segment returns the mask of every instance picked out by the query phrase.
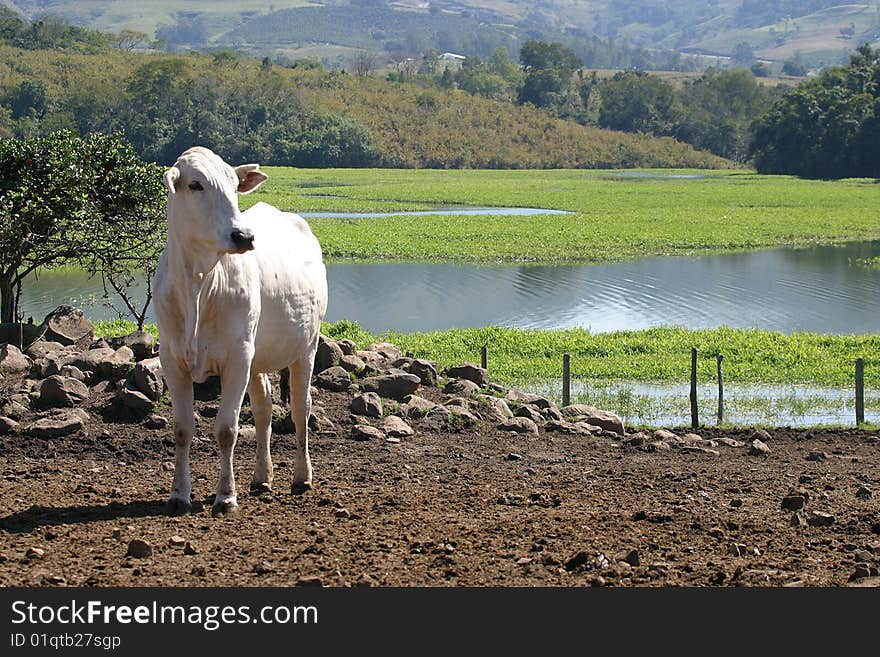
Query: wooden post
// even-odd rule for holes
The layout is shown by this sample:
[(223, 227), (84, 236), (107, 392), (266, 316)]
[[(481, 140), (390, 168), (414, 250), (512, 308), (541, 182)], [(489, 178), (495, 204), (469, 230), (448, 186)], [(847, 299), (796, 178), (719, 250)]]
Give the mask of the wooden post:
[(717, 420), (719, 424), (723, 422), (724, 414), (723, 376), (722, 368), (723, 356), (722, 354), (717, 354), (717, 368), (718, 390), (718, 401)]
[(570, 354), (566, 353), (563, 356), (563, 372), (562, 395), (562, 405), (566, 406), (570, 405)]
[(855, 363), (855, 400), (856, 422), (857, 426), (861, 426), (864, 422), (864, 359), (858, 358)]
[(692, 428), (696, 430), (699, 426), (699, 423), (697, 401), (697, 349), (692, 347), (691, 354), (691, 383), (690, 394), (691, 420)]
[(481, 348), (481, 367), (484, 369), (488, 369), (488, 349), (486, 345)]

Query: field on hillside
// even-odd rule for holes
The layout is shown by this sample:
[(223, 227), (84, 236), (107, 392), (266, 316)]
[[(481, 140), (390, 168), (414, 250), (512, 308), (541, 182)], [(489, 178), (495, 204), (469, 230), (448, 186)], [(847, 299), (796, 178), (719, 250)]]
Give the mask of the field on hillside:
[(871, 180), (812, 181), (783, 176), (763, 176), (743, 171), (583, 171), (579, 170), (507, 171), (384, 170), (265, 168), (271, 178), (260, 190), (242, 198), (242, 208), (262, 200), (289, 211), (385, 212), (483, 206), (546, 208), (566, 211), (571, 214), (543, 216), (401, 216), (359, 219), (312, 218), (310, 222), (330, 259), (478, 262), (597, 263), (657, 255), (698, 255), (724, 251), (880, 239), (877, 208), (880, 203), (880, 187)]

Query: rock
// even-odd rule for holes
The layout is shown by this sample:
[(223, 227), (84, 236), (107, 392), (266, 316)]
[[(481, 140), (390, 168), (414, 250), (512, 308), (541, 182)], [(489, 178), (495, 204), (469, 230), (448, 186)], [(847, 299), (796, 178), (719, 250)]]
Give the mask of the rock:
[(682, 443), (693, 445), (701, 445), (705, 442), (703, 438), (699, 435), (691, 432), (685, 434), (680, 439)]
[(515, 390), (509, 390), (506, 395), (505, 399), (509, 402), (512, 402), (518, 404), (531, 404), (542, 410), (552, 406), (551, 402), (545, 398), (535, 394), (529, 393), (525, 393)]
[(15, 399), (10, 399), (4, 403), (0, 409), (0, 414), (13, 420), (21, 421), (28, 413), (29, 398), (25, 395), (23, 400)]
[(444, 394), (458, 396), (463, 396), (470, 397), (480, 392), (480, 386), (470, 380), (464, 379), (454, 379), (449, 381), (443, 389)]
[(155, 403), (143, 393), (138, 390), (130, 383), (126, 382), (118, 391), (118, 397), (126, 407), (136, 411), (143, 412), (151, 411), (155, 407)]
[(13, 434), (19, 432), (20, 426), (18, 422), (8, 417), (0, 416), (0, 435), (4, 435)]
[(339, 366), (333, 366), (324, 370), (314, 377), (314, 383), (316, 387), (337, 392), (343, 392), (348, 390), (351, 384), (351, 379), (349, 374), (346, 370)]
[(431, 362), (421, 359), (413, 359), (406, 371), (420, 378), (421, 385), (430, 386), (436, 386), (438, 379), (436, 368)]
[(144, 422), (144, 426), (148, 429), (155, 431), (159, 429), (163, 429), (168, 426), (168, 418), (158, 415), (154, 413), (148, 417)]
[(864, 562), (856, 564), (854, 572), (849, 576), (849, 581), (852, 581), (867, 578), (872, 576), (871, 568), (869, 564)]
[(402, 350), (395, 345), (389, 343), (381, 342), (371, 344), (367, 347), (367, 351), (375, 352), (385, 359), (393, 361), (398, 359), (403, 356)]
[(254, 564), (253, 569), (254, 572), (259, 575), (267, 574), (275, 571), (274, 567), (268, 562), (264, 560)]
[(300, 576), (296, 582), (295, 586), (306, 587), (324, 587), (323, 580), (318, 576)]
[(355, 343), (351, 340), (347, 338), (344, 338), (336, 341), (337, 346), (341, 349), (344, 355), (350, 355), (348, 356), (356, 355), (357, 348)]
[(126, 384), (132, 387), (145, 395), (151, 401), (156, 402), (159, 400), (164, 390), (164, 382), (162, 376), (162, 370), (160, 361), (158, 357), (144, 359), (137, 363), (129, 375)]
[(400, 409), (405, 418), (414, 419), (420, 419), (439, 406), (435, 403), (416, 395), (409, 395), (403, 399), (403, 404)]
[(126, 556), (137, 558), (146, 558), (152, 556), (153, 552), (153, 546), (148, 542), (141, 539), (134, 539), (129, 542), (127, 549)]
[(412, 436), (415, 432), (405, 421), (398, 417), (392, 415), (385, 418), (382, 424), (382, 429), (388, 437), (404, 438)]
[(0, 344), (6, 343), (20, 346), (21, 349), (26, 350), (36, 341), (42, 339), (44, 328), (40, 326), (29, 323), (0, 323)]
[(362, 359), (355, 355), (346, 355), (344, 353), (340, 360), (339, 364), (343, 369), (356, 375), (361, 375), (366, 369), (367, 365)]
[(758, 428), (753, 431), (750, 437), (750, 440), (754, 440), (757, 439), (763, 442), (768, 442), (772, 440), (771, 434), (762, 428)]
[(864, 485), (860, 485), (856, 493), (856, 497), (860, 499), (872, 499), (873, 495), (873, 491), (868, 487)]
[(85, 384), (89, 382), (90, 377), (80, 369), (73, 365), (63, 365), (60, 369), (58, 373), (60, 376), (65, 377), (79, 381)]
[(365, 362), (368, 368), (371, 368), (377, 371), (381, 370), (384, 366), (385, 360), (378, 352), (363, 350), (359, 350), (354, 354)]
[(543, 425), (545, 422), (543, 415), (534, 407), (530, 405), (522, 405), (514, 413), (514, 417), (523, 417), (531, 419), (536, 425)]
[(507, 454), (506, 459), (506, 460), (511, 461), (518, 461), (523, 459), (523, 456), (517, 453), (512, 452)]
[(772, 450), (762, 440), (755, 438), (751, 443), (748, 452), (749, 456), (768, 456)]
[(803, 527), (807, 526), (807, 520), (805, 516), (801, 511), (796, 511), (798, 512), (793, 513), (790, 521), (790, 525), (796, 527)]
[(191, 541), (187, 541), (184, 546), (183, 551), (184, 555), (190, 556), (194, 555), (198, 553), (197, 547)]
[(624, 443), (630, 446), (637, 447), (646, 444), (646, 435), (642, 432), (637, 432), (627, 437)]
[(797, 511), (804, 508), (807, 504), (809, 500), (809, 492), (798, 490), (792, 490), (782, 499), (781, 508), (793, 511)]
[(169, 546), (173, 548), (182, 548), (187, 542), (185, 538), (181, 536), (177, 535), (173, 535), (169, 540)]
[(45, 418), (38, 420), (29, 426), (24, 430), (28, 435), (37, 438), (58, 438), (75, 433), (83, 428), (84, 422), (82, 415), (75, 412), (66, 413)]
[(590, 424), (615, 433), (622, 436), (625, 435), (624, 426), (620, 417), (613, 413), (607, 411), (603, 411), (592, 406), (582, 404), (568, 405), (560, 410), (567, 417), (576, 417), (580, 421), (586, 421)]
[(367, 392), (353, 398), (350, 404), (350, 408), (353, 414), (369, 417), (378, 418), (382, 416), (383, 412), (383, 405), (381, 399), (377, 393), (373, 392)]
[(834, 515), (829, 513), (818, 511), (813, 511), (807, 520), (809, 525), (815, 527), (823, 527), (832, 525), (835, 521)]
[(417, 390), (420, 384), (420, 380), (418, 376), (407, 373), (394, 373), (380, 376), (370, 377), (363, 381), (363, 387), (366, 392), (375, 392), (381, 397), (394, 399), (400, 401)]
[(497, 425), (498, 429), (505, 431), (509, 431), (521, 434), (531, 433), (535, 435), (539, 434), (538, 426), (535, 422), (528, 418), (522, 417), (513, 417)]
[(115, 350), (108, 347), (85, 351), (71, 358), (69, 364), (73, 365), (84, 371), (93, 371), (99, 379), (118, 379), (132, 367), (134, 355), (129, 347), (123, 346)]
[(151, 333), (144, 331), (135, 331), (123, 337), (121, 346), (126, 346), (132, 350), (135, 361), (141, 361), (153, 357), (155, 342), (155, 338)]
[(734, 439), (726, 437), (720, 437), (713, 440), (720, 445), (732, 448), (738, 448), (743, 446), (743, 443)]
[(42, 559), (45, 555), (45, 551), (43, 549), (34, 547), (29, 547), (25, 553), (25, 557), (30, 560)]
[(479, 410), (481, 414), (488, 419), (497, 422), (501, 422), (514, 416), (505, 399), (486, 396), (479, 398), (485, 401), (487, 408)]
[(479, 418), (468, 410), (453, 408), (449, 409), (449, 416), (448, 420), (450, 428), (455, 431), (461, 431), (465, 429), (470, 429), (476, 427), (479, 423)]
[(569, 435), (583, 435), (587, 436), (592, 435), (591, 432), (583, 427), (570, 422), (550, 420), (544, 426), (545, 431), (550, 432), (557, 432)]
[(653, 440), (661, 440), (677, 442), (679, 441), (679, 437), (671, 431), (664, 429), (658, 429), (653, 432)]
[(26, 356), (15, 346), (11, 344), (2, 344), (0, 347), (0, 373), (19, 373), (28, 371), (31, 366), (31, 360)]
[(544, 416), (547, 420), (560, 421), (564, 421), (565, 418), (559, 409), (555, 405), (543, 410), (542, 412)]
[(461, 365), (448, 368), (446, 373), (449, 378), (468, 380), (476, 384), (480, 387), (487, 385), (489, 381), (489, 376), (487, 370), (470, 363), (465, 363)]
[(385, 439), (385, 435), (380, 429), (364, 424), (357, 424), (352, 427), (351, 434), (351, 438), (358, 441), (383, 440)]
[(814, 450), (809, 453), (806, 458), (809, 461), (823, 461), (828, 460), (829, 456), (825, 451)]
[(44, 329), (43, 338), (48, 341), (54, 341), (64, 345), (74, 345), (82, 349), (87, 348), (94, 339), (93, 324), (86, 318), (81, 310), (67, 305), (61, 305), (48, 314), (41, 325)]
[(319, 341), (314, 363), (313, 374), (316, 375), (332, 367), (339, 366), (344, 355), (342, 350), (335, 341), (321, 334)]
[(453, 410), (453, 407), (466, 411), (470, 411), (470, 406), (469, 402), (466, 398), (462, 397), (456, 397), (448, 400), (444, 405), (451, 410)]
[(44, 406), (75, 406), (89, 397), (89, 388), (83, 383), (75, 379), (57, 375), (53, 375), (44, 380), (40, 386), (39, 399), (40, 404)]
[(628, 564), (633, 567), (638, 567), (640, 564), (640, 555), (638, 549), (630, 549), (626, 554), (622, 560)]
[(38, 340), (34, 342), (27, 348), (25, 353), (30, 357), (34, 359), (43, 358), (62, 349), (64, 347), (60, 343), (52, 341)]

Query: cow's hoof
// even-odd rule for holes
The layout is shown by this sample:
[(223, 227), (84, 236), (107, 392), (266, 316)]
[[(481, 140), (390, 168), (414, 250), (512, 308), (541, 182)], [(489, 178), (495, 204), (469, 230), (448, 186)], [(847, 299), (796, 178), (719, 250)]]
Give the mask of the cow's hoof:
[(174, 516), (186, 515), (190, 513), (192, 508), (191, 502), (179, 497), (170, 497), (166, 504), (165, 510), (167, 515)]
[(310, 480), (305, 482), (293, 482), (291, 489), (292, 494), (296, 495), (300, 495), (305, 493), (312, 489), (312, 484)]
[(257, 496), (268, 493), (272, 492), (271, 484), (267, 482), (252, 482), (250, 486), (250, 491), (251, 495)]
[(215, 517), (229, 516), (237, 514), (239, 510), (239, 507), (235, 499), (227, 499), (219, 502), (215, 502), (212, 507), (212, 516)]

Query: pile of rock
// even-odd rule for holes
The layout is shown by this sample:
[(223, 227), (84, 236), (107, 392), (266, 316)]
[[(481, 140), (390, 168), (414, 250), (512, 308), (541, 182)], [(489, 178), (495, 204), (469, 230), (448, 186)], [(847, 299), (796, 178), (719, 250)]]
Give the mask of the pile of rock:
[[(40, 326), (24, 325), (19, 328), (18, 337), (27, 336), (21, 345), (23, 350), (11, 343), (0, 344), (0, 376), (15, 376), (22, 379), (17, 391), (0, 401), (0, 433), (24, 431), (36, 437), (53, 438), (80, 431), (89, 419), (88, 411), (79, 408), (102, 393), (113, 392), (119, 408), (144, 413), (151, 411), (162, 394), (164, 384), (152, 334), (138, 331), (115, 340), (95, 339), (93, 325), (77, 308), (61, 306), (47, 316)], [(23, 428), (17, 423), (37, 411), (36, 419)]]

